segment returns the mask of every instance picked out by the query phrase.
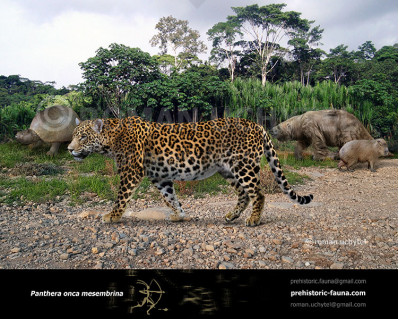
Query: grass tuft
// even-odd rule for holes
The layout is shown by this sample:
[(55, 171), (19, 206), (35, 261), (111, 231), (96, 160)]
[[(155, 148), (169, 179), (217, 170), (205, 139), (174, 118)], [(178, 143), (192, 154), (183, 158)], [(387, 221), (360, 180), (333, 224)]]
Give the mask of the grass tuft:
[[(41, 203), (47, 201), (56, 200), (58, 196), (69, 195), (71, 204), (81, 204), (86, 200), (85, 193), (94, 193), (101, 199), (112, 201), (116, 198), (119, 184), (119, 179), (114, 161), (99, 154), (92, 154), (81, 162), (75, 162), (65, 148), (61, 148), (59, 153), (52, 158), (47, 156), (48, 147), (43, 147), (31, 150), (26, 146), (13, 142), (0, 144), (0, 203), (23, 203), (28, 201)], [(175, 181), (175, 188), (178, 196), (187, 196), (202, 197), (207, 194), (214, 195), (220, 193), (227, 193), (229, 189), (227, 181), (218, 173), (206, 179), (199, 181)], [(305, 166), (337, 167), (334, 161), (315, 162), (308, 156), (302, 161), (296, 161), (292, 154), (280, 149), (279, 154), (280, 161), (287, 179), (291, 185), (302, 183), (309, 177), (289, 171), (290, 166), (295, 169)], [(261, 160), (261, 183), (266, 192), (273, 193), (279, 190), (265, 158)], [(148, 195), (160, 197), (158, 191), (154, 188), (152, 193), (151, 182), (145, 177), (133, 195), (133, 199), (142, 198)], [(44, 176), (26, 179), (28, 175)], [(19, 177), (14, 178), (16, 172)]]

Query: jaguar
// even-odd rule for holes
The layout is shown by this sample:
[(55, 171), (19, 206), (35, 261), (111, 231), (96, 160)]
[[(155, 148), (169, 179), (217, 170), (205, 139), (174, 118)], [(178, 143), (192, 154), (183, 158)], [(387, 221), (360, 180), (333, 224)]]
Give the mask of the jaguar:
[(111, 223), (120, 221), (132, 194), (145, 176), (158, 188), (167, 205), (171, 208), (172, 212), (169, 218), (172, 222), (185, 220), (185, 213), (176, 196), (173, 181), (201, 180), (218, 173), (232, 185), (238, 194), (238, 201), (234, 209), (225, 215), (226, 222), (230, 222), (238, 218), (251, 202), (253, 211), (244, 224), (248, 226), (259, 226), (265, 202), (265, 196), (261, 188), (259, 175), (261, 157), (265, 156), (277, 183), (285, 194), (293, 201), (302, 205), (312, 202), (313, 195), (299, 196), (292, 188), (284, 175), (277, 155), (267, 131), (260, 125), (250, 120), (238, 118), (221, 118), (205, 122), (191, 123), (177, 123), (173, 124), (153, 122), (135, 116), (121, 119), (116, 118), (87, 120), (80, 122), (77, 118), (72, 140), (67, 149), (76, 160), (82, 160), (91, 153), (101, 153), (115, 159), (120, 180), (119, 189), (115, 204), (111, 212), (103, 216), (103, 223)]

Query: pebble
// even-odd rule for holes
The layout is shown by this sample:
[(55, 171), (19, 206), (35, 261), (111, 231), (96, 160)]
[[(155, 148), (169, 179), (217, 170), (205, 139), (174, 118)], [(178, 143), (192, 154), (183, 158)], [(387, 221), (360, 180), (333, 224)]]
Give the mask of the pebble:
[(246, 249), (243, 256), (246, 258), (250, 258), (254, 256), (255, 253), (254, 250), (250, 249)]
[(282, 256), (281, 259), (282, 262), (285, 263), (293, 263), (294, 261), (293, 259), (287, 256)]
[(193, 249), (191, 248), (189, 248), (182, 251), (183, 256), (184, 255), (193, 255)]
[[(231, 192), (214, 196), (205, 194), (203, 198), (181, 197), (181, 204), (192, 218), (190, 222), (174, 223), (167, 220), (143, 220), (136, 217), (122, 219), (122, 223), (102, 224), (100, 218), (103, 213), (111, 210), (113, 203), (108, 201), (101, 203), (85, 202), (70, 207), (68, 194), (61, 196), (60, 201), (43, 204), (27, 203), (23, 206), (3, 204), (0, 208), (1, 244), (0, 252), (7, 268), (51, 268), (64, 267), (71, 268), (122, 269), (129, 267), (136, 269), (154, 268), (203, 269), (247, 269), (251, 268), (272, 269), (290, 268), (303, 269), (344, 269), (397, 268), (398, 245), (395, 236), (397, 229), (397, 184), (386, 189), (384, 176), (391, 176), (390, 182), (397, 180), (397, 160), (390, 160), (388, 167), (382, 163), (378, 168), (379, 174), (370, 175), (367, 169), (360, 168), (349, 174), (343, 174), (332, 168), (301, 168), (300, 172), (320, 171), (323, 175), (299, 187), (298, 194), (314, 193), (319, 206), (305, 205), (294, 205), (288, 209), (274, 208), (262, 217), (264, 221), (256, 228), (245, 227), (245, 218), (241, 218), (231, 224), (223, 223), (223, 216), (236, 202), (236, 196)], [(163, 205), (161, 198), (150, 189), (147, 196), (131, 201), (128, 208), (135, 212)], [(266, 199), (278, 203), (287, 201), (283, 194), (268, 195)], [(354, 240), (358, 244), (325, 244), (323, 240)], [(383, 199), (375, 196), (379, 192), (388, 194)], [(339, 198), (330, 194), (338, 189)], [(350, 180), (352, 187), (346, 187)], [(59, 260), (68, 262), (63, 264)]]
[(227, 262), (221, 262), (218, 267), (220, 269), (233, 269), (235, 268), (234, 264)]
[(114, 245), (113, 243), (108, 242), (104, 244), (104, 247), (108, 249), (112, 248)]
[(128, 253), (133, 256), (137, 256), (137, 249), (131, 248), (132, 249), (128, 249)]
[(92, 268), (95, 269), (102, 269), (103, 267), (103, 262), (99, 262)]
[(330, 267), (330, 269), (343, 269), (344, 265), (343, 263), (338, 263), (337, 262), (333, 263)]
[(282, 243), (283, 242), (279, 239), (272, 239), (272, 242), (276, 245), (281, 245)]
[(67, 260), (69, 258), (69, 254), (68, 253), (64, 253), (60, 255), (60, 259), (63, 260)]
[(205, 248), (207, 251), (214, 251), (215, 250), (213, 245), (206, 245)]

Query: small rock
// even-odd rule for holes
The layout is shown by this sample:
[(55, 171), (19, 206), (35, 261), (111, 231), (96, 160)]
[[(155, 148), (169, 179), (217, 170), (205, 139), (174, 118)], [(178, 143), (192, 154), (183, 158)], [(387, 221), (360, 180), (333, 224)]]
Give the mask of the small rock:
[(193, 253), (193, 252), (192, 248), (189, 248), (182, 251), (183, 256), (184, 255), (192, 255)]
[(234, 264), (227, 262), (221, 262), (218, 267), (220, 269), (231, 269), (235, 268)]
[(206, 245), (205, 248), (207, 251), (214, 251), (214, 246), (212, 245)]
[(112, 248), (114, 245), (113, 243), (108, 242), (104, 244), (104, 247), (108, 249)]
[(282, 262), (285, 263), (293, 263), (294, 261), (293, 259), (287, 256), (282, 256), (281, 259)]
[(50, 212), (55, 213), (59, 211), (58, 207), (52, 206), (54, 207), (50, 207), (49, 211), (50, 209)]
[(159, 247), (156, 251), (155, 254), (157, 255), (161, 255), (165, 253), (165, 250), (164, 249)]
[(237, 252), (234, 248), (230, 248), (230, 247), (225, 250), (229, 253), (236, 254)]
[(281, 245), (282, 243), (282, 241), (278, 239), (273, 239), (272, 242), (276, 245)]
[(246, 258), (250, 258), (255, 254), (254, 250), (250, 249), (246, 249), (243, 256)]
[(111, 235), (111, 240), (117, 242), (119, 242), (119, 234), (117, 232), (113, 232)]
[(90, 216), (95, 216), (101, 214), (101, 212), (97, 211), (90, 210), (86, 210), (84, 211), (78, 215), (78, 217), (83, 218), (88, 218)]
[(343, 269), (344, 265), (343, 263), (333, 263), (330, 267), (330, 269)]
[(17, 247), (15, 248), (13, 248), (11, 249), (11, 253), (16, 253), (20, 252), (21, 248)]
[(63, 260), (67, 260), (69, 258), (69, 254), (68, 253), (64, 253), (60, 255), (60, 259)]
[(261, 253), (265, 253), (266, 252), (266, 248), (264, 246), (260, 246), (259, 248), (259, 252)]
[(103, 262), (99, 262), (92, 268), (97, 269), (102, 269), (103, 267)]
[(93, 247), (91, 250), (93, 254), (97, 254), (99, 252), (97, 247)]
[(261, 267), (265, 267), (266, 266), (266, 262), (265, 262), (261, 260), (261, 261), (258, 262), (259, 266)]
[(310, 252), (313, 248), (313, 246), (306, 244), (303, 245), (301, 250), (304, 252)]

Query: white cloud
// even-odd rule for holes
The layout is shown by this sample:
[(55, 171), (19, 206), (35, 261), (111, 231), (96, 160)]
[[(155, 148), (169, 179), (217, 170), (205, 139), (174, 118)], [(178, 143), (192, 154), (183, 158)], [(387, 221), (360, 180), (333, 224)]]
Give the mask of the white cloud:
[(138, 16), (127, 19), (119, 15), (108, 15), (100, 13), (79, 12), (72, 10), (66, 11), (38, 25), (26, 17), (27, 12), (16, 6), (7, 6), (7, 12), (0, 9), (2, 13), (0, 17), (2, 28), (5, 32), (0, 34), (0, 46), (7, 49), (0, 51), (0, 61), (3, 61), (0, 68), (0, 74), (17, 74), (35, 80), (55, 80), (58, 86), (76, 84), (81, 81), (81, 71), (78, 64), (95, 55), (95, 51), (100, 47), (108, 47), (112, 42), (121, 43), (133, 47), (139, 47), (143, 50), (155, 54), (156, 50), (149, 45), (149, 39), (152, 35), (142, 31), (152, 30), (158, 19)]
[[(150, 46), (149, 40), (156, 33), (155, 25), (161, 17), (171, 15), (179, 19), (188, 20), (191, 28), (199, 30), (203, 41), (207, 42), (206, 31), (216, 23), (225, 20), (232, 12), (231, 7), (249, 5), (257, 2), (249, 0), (164, 0), (160, 1), (152, 0), (30, 0), (0, 0), (0, 75), (19, 74), (32, 80), (57, 81), (57, 87), (81, 83), (81, 71), (78, 64), (95, 55), (95, 51), (101, 46), (106, 48), (112, 43), (121, 43), (131, 47), (136, 47), (155, 55), (159, 49)], [(268, 0), (258, 1), (259, 6), (271, 3), (288, 3), (286, 10), (294, 10), (302, 13), (302, 17), (311, 20), (316, 20), (315, 24), (325, 29), (322, 41), (325, 52), (341, 43), (349, 46), (349, 50), (354, 50), (367, 40), (373, 41), (377, 49), (384, 45), (391, 45), (397, 42), (397, 0)], [(208, 53), (211, 48), (208, 41)]]

